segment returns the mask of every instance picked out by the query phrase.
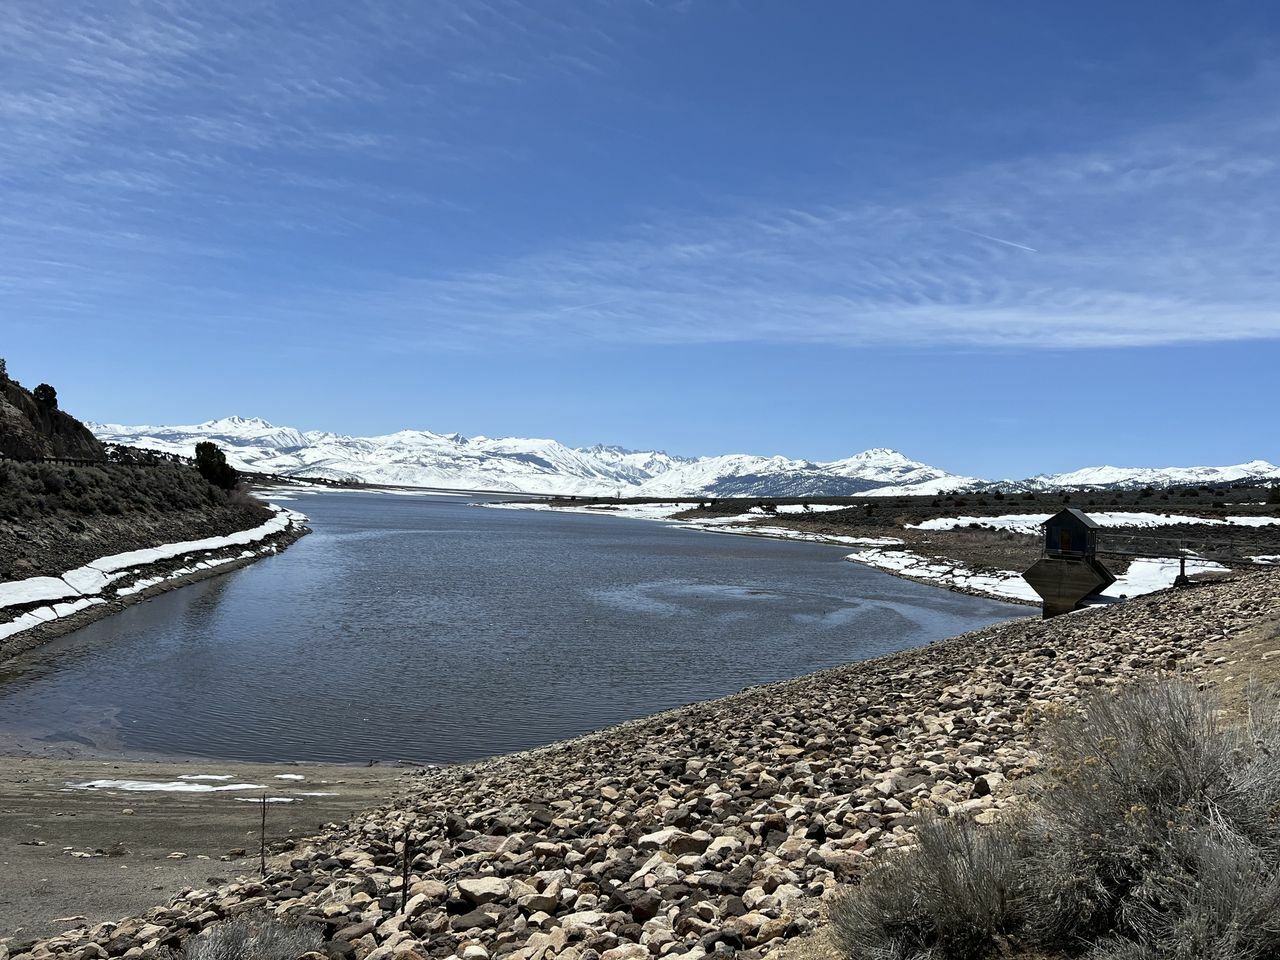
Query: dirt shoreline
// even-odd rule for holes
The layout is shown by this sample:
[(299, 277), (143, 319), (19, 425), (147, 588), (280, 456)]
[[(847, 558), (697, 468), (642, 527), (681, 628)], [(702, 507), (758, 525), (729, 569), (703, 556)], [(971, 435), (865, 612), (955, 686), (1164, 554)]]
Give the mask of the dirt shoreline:
[(19, 941), (54, 935), (85, 923), (94, 924), (137, 913), (188, 888), (223, 884), (240, 875), (258, 874), (260, 806), (255, 802), (265, 790), (176, 793), (105, 789), (73, 789), (70, 784), (102, 779), (171, 782), (183, 776), (228, 776), (227, 781), (187, 781), (193, 785), (239, 783), (260, 784), (271, 797), (291, 797), (295, 802), (269, 804), (267, 836), (271, 852), (277, 854), (301, 837), (390, 799), (402, 789), (412, 768), (392, 764), (361, 766), (293, 764), (254, 764), (205, 760), (163, 761), (0, 757), (0, 938), (12, 936)]
[[(114, 615), (133, 605), (153, 598), (167, 592), (242, 568), (286, 549), (311, 531), (306, 525), (294, 524), (279, 533), (263, 538), (250, 558), (237, 556), (227, 562), (205, 569), (194, 570), (179, 577), (164, 580), (134, 594), (110, 598), (106, 603), (86, 608), (71, 615), (38, 625), (0, 641), (0, 665), (12, 658), (106, 617)], [(170, 560), (169, 566), (178, 567), (182, 563)], [(241, 552), (243, 547), (225, 548)], [(265, 547), (274, 547), (274, 550), (261, 550)]]

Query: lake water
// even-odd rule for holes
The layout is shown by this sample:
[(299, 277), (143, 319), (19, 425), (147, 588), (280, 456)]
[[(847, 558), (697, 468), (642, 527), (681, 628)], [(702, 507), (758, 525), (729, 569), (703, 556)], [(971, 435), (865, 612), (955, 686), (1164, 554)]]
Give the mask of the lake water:
[(1029, 612), (1026, 608), (962, 596), (901, 580), (843, 560), (847, 548), (686, 531), (651, 521), (479, 508), (466, 498), (323, 493), (289, 504), (311, 516), (314, 532), (281, 554), (221, 577), (168, 593), (39, 648), (0, 668), (0, 743), (11, 749), (78, 750), (253, 760), (456, 762), (536, 746), (690, 702), (921, 644)]

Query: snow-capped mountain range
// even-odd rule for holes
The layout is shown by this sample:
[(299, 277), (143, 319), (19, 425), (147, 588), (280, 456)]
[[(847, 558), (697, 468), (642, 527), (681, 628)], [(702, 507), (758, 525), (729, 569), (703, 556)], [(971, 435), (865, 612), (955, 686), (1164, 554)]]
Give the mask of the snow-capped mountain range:
[(463, 490), (576, 495), (673, 496), (821, 496), (931, 494), (980, 489), (1033, 490), (1068, 488), (1109, 488), (1280, 481), (1280, 468), (1263, 460), (1227, 467), (1157, 468), (1094, 467), (1059, 475), (1041, 475), (1021, 481), (992, 481), (950, 474), (886, 448), (871, 449), (844, 459), (826, 462), (736, 454), (685, 459), (658, 451), (633, 451), (613, 446), (574, 448), (549, 439), (467, 437), (412, 429), (377, 437), (355, 437), (272, 425), (261, 418), (231, 417), (188, 426), (130, 426), (90, 423), (90, 428), (100, 440), (192, 456), (197, 442), (211, 440), (223, 448), (231, 465), (251, 472)]

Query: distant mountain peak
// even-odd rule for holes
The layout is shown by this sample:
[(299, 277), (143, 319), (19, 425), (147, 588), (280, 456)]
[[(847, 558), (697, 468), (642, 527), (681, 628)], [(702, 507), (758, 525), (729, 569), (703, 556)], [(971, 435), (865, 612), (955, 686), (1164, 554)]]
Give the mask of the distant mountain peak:
[(1057, 486), (1136, 487), (1236, 482), (1280, 482), (1280, 468), (1260, 460), (1228, 467), (1156, 468), (1091, 467), (1072, 473), (996, 483), (949, 473), (884, 446), (830, 462), (739, 454), (689, 458), (601, 443), (574, 449), (551, 439), (467, 437), (459, 433), (439, 434), (424, 430), (405, 430), (383, 436), (355, 437), (272, 425), (262, 418), (235, 416), (188, 427), (134, 427), (93, 423), (90, 428), (102, 440), (142, 446), (190, 456), (199, 440), (212, 439), (222, 445), (231, 464), (248, 471), (450, 489), (555, 494), (670, 497), (764, 497), (938, 494), (992, 488), (1039, 489)]
[(254, 417), (245, 418), (237, 415), (230, 416), (206, 422), (199, 425), (205, 427), (225, 427), (229, 426), (240, 428), (246, 427), (260, 429), (274, 429), (274, 425), (262, 418)]

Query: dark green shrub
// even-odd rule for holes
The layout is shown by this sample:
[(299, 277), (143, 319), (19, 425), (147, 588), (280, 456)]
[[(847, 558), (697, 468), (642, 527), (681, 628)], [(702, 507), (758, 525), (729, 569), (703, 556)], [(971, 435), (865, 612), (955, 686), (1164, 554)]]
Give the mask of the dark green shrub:
[(57, 393), (54, 387), (46, 383), (41, 383), (33, 390), (32, 395), (38, 403), (51, 409), (57, 409), (58, 404), (57, 399)]
[(196, 467), (208, 482), (226, 491), (234, 488), (238, 480), (238, 474), (227, 462), (224, 452), (213, 442), (204, 441), (197, 444), (195, 451)]
[(58, 468), (52, 466), (41, 464), (39, 468), (39, 479), (44, 491), (50, 494), (59, 494), (66, 488), (66, 478)]

